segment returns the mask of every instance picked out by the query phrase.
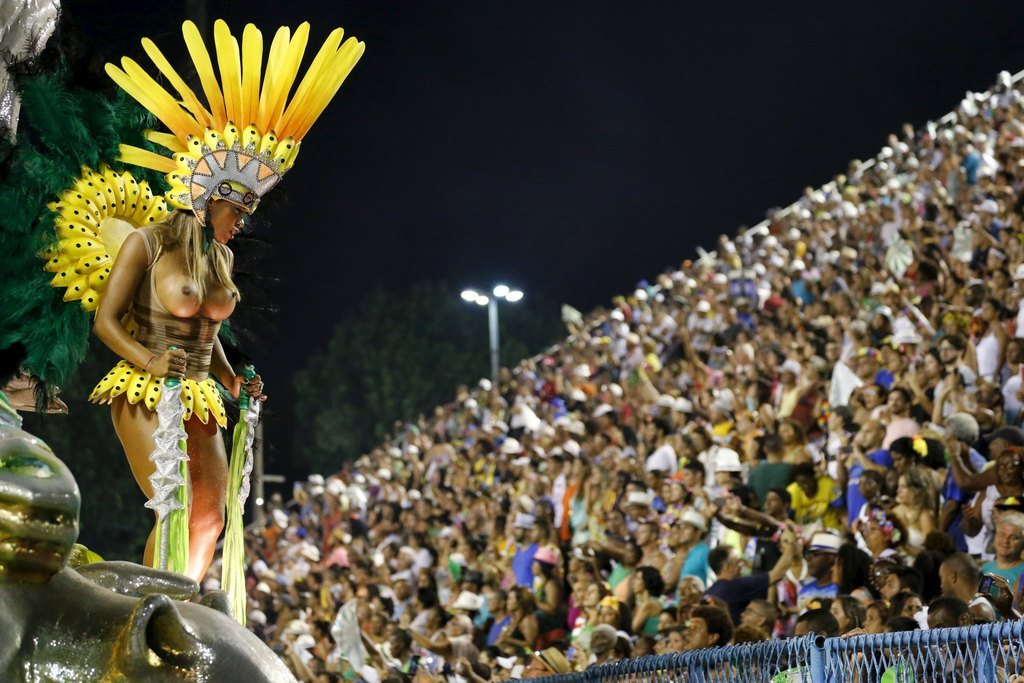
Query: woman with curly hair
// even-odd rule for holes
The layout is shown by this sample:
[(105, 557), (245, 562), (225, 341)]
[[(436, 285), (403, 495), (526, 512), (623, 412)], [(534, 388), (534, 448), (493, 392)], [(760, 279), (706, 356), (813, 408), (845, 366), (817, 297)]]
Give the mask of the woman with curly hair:
[(632, 577), (632, 584), (634, 603), (634, 610), (632, 618), (632, 634), (637, 635), (656, 635), (662, 607), (660, 597), (664, 589), (664, 583), (659, 571), (653, 567), (639, 567)]

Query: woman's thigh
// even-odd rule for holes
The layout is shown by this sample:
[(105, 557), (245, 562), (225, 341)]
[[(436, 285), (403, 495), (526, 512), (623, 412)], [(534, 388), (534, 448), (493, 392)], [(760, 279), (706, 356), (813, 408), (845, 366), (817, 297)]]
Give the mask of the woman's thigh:
[(189, 470), (193, 494), (193, 507), (199, 497), (201, 505), (211, 504), (222, 506), (226, 493), (228, 473), (228, 463), (224, 440), (219, 427), (211, 415), (208, 423), (204, 424), (194, 417), (185, 424), (185, 429), (188, 435), (187, 450), (189, 457)]
[(114, 399), (111, 405), (112, 422), (123, 447), (133, 475), (137, 483), (147, 497), (152, 497), (152, 489), (149, 478), (156, 468), (149, 458), (155, 447), (153, 435), (158, 425), (157, 414), (140, 404), (132, 405), (121, 395)]

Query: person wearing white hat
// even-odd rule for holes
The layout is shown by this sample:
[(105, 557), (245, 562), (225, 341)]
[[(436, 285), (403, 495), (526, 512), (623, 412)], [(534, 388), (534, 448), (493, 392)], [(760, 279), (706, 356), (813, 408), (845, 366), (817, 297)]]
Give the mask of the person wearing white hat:
[(501, 445), (500, 450), (501, 453), (507, 455), (518, 455), (524, 451), (519, 441), (515, 438), (509, 437), (504, 440)]
[(779, 384), (775, 391), (778, 418), (788, 418), (796, 409), (802, 390), (798, 381), (802, 373), (802, 367), (798, 361), (791, 359), (786, 359), (779, 368)]
[(704, 515), (691, 508), (686, 508), (683, 512), (672, 524), (669, 530), (668, 543), (672, 556), (662, 569), (662, 577), (664, 581), (666, 594), (671, 594), (676, 588), (680, 580), (687, 576), (697, 577), (703, 582), (707, 582), (709, 548), (704, 539), (708, 529)]
[(838, 534), (823, 531), (814, 533), (804, 552), (804, 563), (806, 574), (798, 591), (798, 610), (802, 612), (809, 608), (814, 602), (823, 599), (834, 599), (838, 594), (839, 588), (832, 580), (833, 570), (842, 541)]
[(287, 513), (280, 509), (274, 509), (271, 514), (272, 518), (279, 528), (284, 529), (288, 526), (289, 520)]
[(715, 472), (716, 476), (721, 473), (727, 473), (731, 476), (736, 475), (742, 472), (742, 466), (738, 452), (733, 449), (724, 447), (717, 449), (716, 453)]
[(483, 605), (484, 599), (479, 595), (470, 591), (463, 590), (459, 594), (456, 600), (452, 605), (450, 609), (454, 612), (468, 612), (472, 618), (474, 613), (479, 612)]

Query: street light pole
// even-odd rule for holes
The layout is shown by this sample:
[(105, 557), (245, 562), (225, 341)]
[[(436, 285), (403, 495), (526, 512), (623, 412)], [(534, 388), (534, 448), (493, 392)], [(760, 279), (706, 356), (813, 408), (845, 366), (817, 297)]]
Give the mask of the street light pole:
[(499, 336), (498, 313), (497, 297), (489, 298), (488, 309), (489, 332), (491, 375), (492, 381), (496, 387), (497, 386), (499, 370)]
[(491, 375), (492, 382), (496, 383), (498, 379), (500, 347), (499, 336), (498, 301), (503, 300), (510, 303), (517, 302), (523, 298), (523, 292), (519, 290), (513, 290), (504, 284), (493, 287), (492, 296), (480, 293), (471, 289), (463, 290), (460, 297), (467, 302), (488, 306), (488, 320)]

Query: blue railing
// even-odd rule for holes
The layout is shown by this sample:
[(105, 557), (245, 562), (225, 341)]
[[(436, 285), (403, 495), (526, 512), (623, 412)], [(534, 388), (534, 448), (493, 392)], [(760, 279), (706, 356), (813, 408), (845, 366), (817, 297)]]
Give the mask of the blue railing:
[(683, 653), (651, 656), (592, 667), (582, 672), (536, 679), (540, 683), (940, 683), (956, 681), (971, 683), (1006, 682), (1024, 671), (1024, 621), (1009, 621), (970, 627), (903, 632), (828, 639), (813, 635), (801, 638), (722, 647)]

